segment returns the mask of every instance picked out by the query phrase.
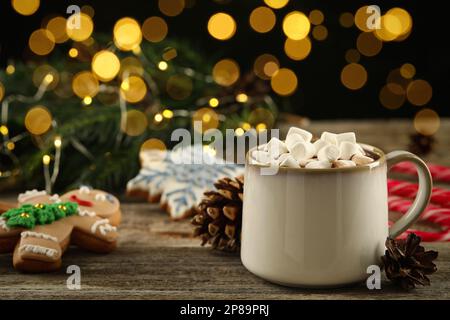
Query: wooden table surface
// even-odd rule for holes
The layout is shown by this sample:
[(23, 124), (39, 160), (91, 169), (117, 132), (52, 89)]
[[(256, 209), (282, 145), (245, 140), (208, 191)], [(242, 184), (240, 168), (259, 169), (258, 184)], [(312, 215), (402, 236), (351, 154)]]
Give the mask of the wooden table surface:
[[(172, 222), (155, 204), (124, 202), (122, 207), (123, 215), (123, 222), (120, 228), (119, 248), (113, 253), (106, 255), (99, 255), (86, 252), (76, 248), (69, 248), (63, 259), (63, 268), (56, 273), (32, 275), (19, 273), (12, 268), (11, 255), (0, 255), (0, 299), (186, 299), (450, 299), (450, 243), (425, 243), (426, 248), (440, 251), (437, 263), (439, 271), (431, 277), (433, 285), (406, 292), (393, 286), (383, 277), (382, 290), (369, 291), (364, 284), (340, 289), (312, 290), (283, 287), (269, 283), (249, 273), (242, 265), (238, 256), (212, 251), (208, 248), (199, 247), (199, 240), (191, 237), (191, 228), (188, 221)], [(343, 122), (315, 122), (309, 127), (313, 132), (355, 130), (360, 141), (376, 145), (387, 151), (406, 148), (408, 136), (413, 130), (410, 121), (347, 121)], [(449, 148), (450, 132), (450, 121), (444, 120), (436, 138), (438, 142), (432, 154), (424, 158), (436, 163), (450, 164)], [(68, 265), (78, 265), (81, 269), (81, 290), (68, 290), (66, 284), (67, 278), (66, 269)], [(0, 200), (12, 200), (14, 195), (0, 195)]]

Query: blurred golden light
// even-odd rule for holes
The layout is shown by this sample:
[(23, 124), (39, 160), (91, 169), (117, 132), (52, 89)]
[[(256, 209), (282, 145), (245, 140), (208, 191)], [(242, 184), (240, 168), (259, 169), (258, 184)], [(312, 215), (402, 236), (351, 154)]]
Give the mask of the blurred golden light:
[(77, 57), (79, 52), (78, 51), (76, 48), (71, 48), (68, 53), (71, 58), (75, 58)]
[(355, 63), (359, 62), (360, 58), (360, 53), (355, 49), (348, 49), (345, 54), (345, 60), (349, 63)]
[(357, 10), (354, 17), (354, 21), (358, 29), (365, 32), (369, 32), (374, 31), (368, 28), (367, 23), (368, 20), (373, 13), (369, 10), (369, 12), (367, 11), (368, 7), (367, 5), (362, 7)]
[(139, 102), (144, 98), (147, 93), (147, 87), (144, 81), (141, 77), (135, 76), (131, 76), (122, 81), (120, 92), (122, 98), (131, 103), (135, 103)]
[(6, 69), (6, 73), (9, 75), (13, 74), (15, 71), (15, 66), (11, 64), (10, 64), (8, 65), (7, 65)]
[(237, 136), (241, 136), (245, 134), (245, 132), (243, 128), (236, 128), (235, 131), (235, 135)]
[[(392, 16), (397, 19), (391, 19), (393, 23), (390, 26), (389, 22), (386, 27), (390, 32), (397, 35), (397, 40), (404, 40), (406, 36), (410, 33), (413, 24), (412, 19), (409, 13), (405, 9), (396, 7), (388, 10), (385, 16)], [(397, 20), (400, 24), (398, 26)]]
[(171, 17), (179, 15), (183, 10), (185, 6), (185, 1), (183, 0), (159, 0), (158, 3), (159, 10), (164, 14)]
[(325, 26), (321, 25), (318, 25), (314, 27), (312, 31), (312, 34), (315, 39), (319, 41), (322, 41), (326, 39), (328, 35), (328, 30)]
[(133, 54), (138, 55), (140, 55), (142, 51), (140, 46), (137, 46), (132, 49)]
[(339, 20), (340, 25), (346, 28), (349, 28), (353, 26), (354, 22), (354, 18), (352, 13), (349, 12), (345, 12), (340, 15)]
[(286, 15), (283, 21), (283, 30), (286, 36), (294, 40), (300, 40), (305, 38), (308, 34), (310, 30), (310, 23), (308, 17), (304, 13), (297, 11), (293, 11)]
[(356, 45), (360, 53), (366, 56), (371, 57), (376, 55), (381, 51), (382, 47), (382, 41), (381, 41), (376, 37), (375, 37), (373, 33), (362, 32), (359, 36), (358, 36)]
[(148, 120), (146, 115), (142, 112), (138, 110), (129, 110), (126, 114), (126, 121), (122, 121), (121, 128), (123, 132), (130, 136), (138, 136), (144, 133), (146, 130), (148, 126)]
[(220, 85), (225, 86), (229, 86), (235, 83), (238, 79), (240, 75), (240, 70), (238, 64), (234, 60), (228, 59), (223, 59), (218, 62), (214, 65), (212, 73), (214, 81)]
[(311, 23), (311, 24), (315, 25), (319, 25), (323, 23), (324, 19), (324, 15), (321, 11), (316, 9), (317, 10), (312, 10), (309, 14), (309, 19)]
[(47, 132), (51, 128), (52, 122), (52, 117), (49, 111), (45, 107), (41, 106), (35, 106), (26, 113), (25, 120), (25, 127), (31, 134), (36, 135), (41, 135)]
[(161, 17), (153, 16), (155, 17), (150, 17), (145, 20), (142, 26), (142, 33), (145, 39), (149, 41), (154, 43), (162, 41), (167, 35), (168, 31), (168, 26), (164, 19), (160, 18)]
[(0, 128), (0, 133), (5, 136), (8, 135), (9, 131), (9, 130), (5, 125), (1, 125)]
[(62, 145), (62, 140), (60, 136), (56, 136), (54, 140), (54, 144), (55, 148), (60, 148)]
[(96, 77), (89, 71), (83, 71), (76, 74), (73, 79), (72, 84), (72, 88), (74, 93), (83, 100), (87, 96), (94, 97), (98, 93), (99, 89), (99, 83)]
[(403, 88), (399, 85), (395, 83), (390, 83), (390, 84), (383, 86), (379, 94), (379, 99), (382, 105), (386, 108), (391, 110), (400, 108), (404, 103), (405, 101), (405, 96)]
[[(66, 31), (67, 35), (73, 40), (79, 42), (86, 40), (90, 37), (93, 31), (94, 27), (93, 22), (90, 16), (84, 13), (76, 13), (67, 18)], [(79, 21), (79, 26), (78, 24)]]
[(172, 110), (166, 109), (162, 112), (163, 117), (168, 118), (166, 119), (170, 119), (173, 118), (174, 114)]
[(427, 135), (427, 136), (435, 134), (439, 130), (440, 126), (440, 119), (438, 114), (433, 110), (426, 108), (421, 110), (415, 115), (414, 122), (414, 126), (417, 132), (423, 135)]
[(185, 75), (173, 75), (167, 80), (166, 85), (166, 90), (170, 97), (176, 100), (183, 100), (189, 97), (192, 93), (193, 85), (191, 78)]
[(114, 27), (113, 33), (114, 35), (114, 42), (116, 46), (120, 49), (124, 51), (130, 51), (139, 46), (142, 40), (142, 35), (141, 28), (137, 21), (133, 18), (125, 17), (117, 21)]
[(131, 75), (137, 75), (142, 76), (144, 73), (143, 67), (140, 60), (138, 58), (131, 56), (130, 56), (121, 60), (121, 64), (120, 62), (121, 68), (119, 74), (121, 78), (125, 78)]
[(163, 71), (167, 70), (168, 66), (167, 62), (165, 61), (160, 61), (158, 64), (158, 68)]
[(261, 7), (256, 8), (252, 11), (249, 19), (250, 25), (254, 30), (260, 33), (265, 33), (270, 31), (275, 25), (276, 21), (276, 17), (273, 11), (269, 8), (264, 6), (259, 6)]
[(141, 151), (150, 150), (159, 150), (164, 151), (167, 149), (165, 144), (164, 143), (164, 142), (159, 139), (155, 138), (151, 138), (147, 140), (141, 145)]
[(89, 5), (83, 5), (81, 8), (81, 12), (85, 13), (86, 14), (92, 18), (94, 17), (95, 13), (95, 11), (93, 7)]
[(47, 166), (49, 165), (51, 161), (51, 157), (48, 155), (44, 155), (42, 159), (43, 164)]
[(46, 86), (46, 90), (51, 90), (55, 88), (58, 84), (60, 80), (59, 74), (57, 70), (51, 66), (46, 64), (43, 64), (34, 69), (32, 76), (32, 82), (38, 89), (44, 82)]
[(12, 6), (16, 12), (22, 15), (27, 16), (34, 14), (38, 9), (40, 5), (40, 0), (12, 0), (11, 2)]
[(349, 89), (353, 90), (357, 90), (364, 86), (367, 80), (367, 73), (365, 69), (362, 65), (355, 63), (350, 63), (344, 67), (341, 73), (341, 81), (343, 85)]
[(416, 72), (415, 66), (409, 63), (406, 63), (402, 65), (400, 69), (400, 74), (406, 79), (412, 79), (414, 76)]
[(165, 61), (169, 61), (177, 57), (177, 50), (174, 48), (173, 48), (170, 47), (165, 49), (163, 54), (162, 57)]
[(301, 40), (292, 40), (294, 39), (287, 38), (285, 42), (284, 49), (285, 52), (288, 57), (294, 60), (302, 60), (306, 58), (309, 54), (311, 50), (311, 43), (310, 39), (307, 37)]
[(92, 98), (89, 96), (87, 96), (83, 98), (83, 104), (86, 105), (90, 105), (92, 102)]
[(237, 28), (236, 23), (232, 16), (226, 13), (220, 12), (211, 16), (208, 22), (207, 29), (211, 36), (219, 40), (227, 40), (234, 36)]
[(278, 71), (279, 67), (279, 63), (278, 59), (274, 56), (270, 54), (262, 54), (256, 58), (253, 69), (255, 74), (260, 78), (264, 80), (268, 80), (269, 79)]
[(244, 93), (240, 93), (236, 95), (236, 101), (242, 103), (244, 103), (248, 101), (248, 95)]
[(112, 52), (108, 50), (101, 50), (95, 54), (92, 60), (92, 64), (91, 65), (93, 73), (101, 80), (106, 82), (111, 80), (115, 78), (119, 72), (120, 68), (120, 62), (117, 56)]
[(160, 113), (156, 113), (158, 114), (155, 114), (154, 118), (155, 122), (159, 122), (158, 123), (162, 121), (163, 121), (163, 115)]
[(219, 100), (216, 98), (211, 98), (209, 101), (209, 105), (214, 108), (215, 106), (216, 108), (219, 104)]
[(46, 55), (50, 53), (53, 49), (55, 45), (55, 39), (52, 33), (45, 29), (38, 29), (31, 34), (29, 40), (29, 46), (32, 52), (38, 55)]
[(432, 88), (430, 84), (425, 80), (418, 79), (413, 81), (408, 85), (406, 93), (408, 101), (412, 104), (418, 106), (422, 106), (426, 104), (431, 100), (432, 96)]
[(375, 29), (375, 34), (380, 40), (387, 41), (392, 41), (396, 39), (403, 34), (403, 29), (402, 22), (399, 17), (395, 15), (388, 12), (381, 17), (380, 25), (380, 29)]
[(11, 151), (15, 149), (15, 145), (13, 141), (12, 143), (11, 141), (6, 144), (7, 149)]
[(275, 9), (279, 9), (285, 6), (290, 1), (288, 0), (264, 0), (265, 3), (270, 7)]
[(281, 68), (272, 76), (271, 81), (271, 86), (273, 90), (279, 95), (283, 96), (287, 96), (293, 94), (297, 88), (298, 84), (298, 80), (296, 74), (292, 70), (285, 68)]
[(392, 70), (391, 70), (388, 75), (386, 81), (387, 85), (389, 86), (392, 84), (397, 84), (402, 87), (404, 93), (406, 90), (411, 81), (410, 79), (407, 79), (402, 76), (399, 68), (397, 68)]
[(0, 82), (0, 101), (3, 99), (5, 91), (3, 84)]
[(255, 126), (257, 127), (255, 127), (258, 132), (262, 131), (267, 130), (267, 125), (264, 123), (260, 123)]
[[(201, 108), (195, 111), (194, 115), (193, 116), (193, 122), (201, 121), (202, 125), (201, 132), (205, 132), (206, 130), (218, 128), (219, 124), (219, 117), (215, 111), (209, 108), (204, 107), (206, 108)], [(196, 129), (198, 128), (193, 127)]]
[(246, 131), (250, 130), (251, 129), (251, 125), (247, 122), (245, 122), (241, 124), (242, 128)]
[(67, 23), (66, 19), (60, 16), (58, 16), (49, 20), (46, 26), (46, 29), (53, 34), (56, 43), (62, 43), (68, 40), (69, 38), (66, 31), (66, 27)]

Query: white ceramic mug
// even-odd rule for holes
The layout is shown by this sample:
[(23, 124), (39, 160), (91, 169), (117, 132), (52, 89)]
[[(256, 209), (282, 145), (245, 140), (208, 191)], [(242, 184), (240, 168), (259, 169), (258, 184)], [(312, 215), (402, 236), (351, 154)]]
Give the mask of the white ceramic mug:
[[(254, 274), (272, 282), (290, 286), (317, 287), (333, 287), (363, 281), (368, 277), (367, 266), (378, 265), (385, 249), (385, 241), (388, 236), (396, 237), (408, 228), (419, 216), (428, 203), (431, 194), (432, 182), (430, 173), (424, 162), (416, 156), (406, 151), (395, 151), (386, 155), (379, 149), (363, 144), (363, 148), (380, 157), (368, 166), (349, 168), (318, 169), (290, 168), (280, 168), (275, 175), (261, 175), (261, 166), (252, 164), (246, 163), (241, 247), (241, 259), (245, 267)], [(392, 165), (402, 161), (412, 161), (417, 167), (420, 187), (416, 199), (408, 212), (389, 229), (388, 225), (387, 172)]]

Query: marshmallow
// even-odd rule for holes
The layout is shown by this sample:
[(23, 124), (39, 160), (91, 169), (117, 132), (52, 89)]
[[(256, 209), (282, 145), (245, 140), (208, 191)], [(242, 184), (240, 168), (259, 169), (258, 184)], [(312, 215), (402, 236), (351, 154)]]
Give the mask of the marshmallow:
[(329, 143), (323, 140), (319, 139), (317, 140), (316, 140), (313, 144), (315, 148), (315, 152), (314, 156), (318, 156), (317, 155), (320, 150), (321, 149), (326, 146), (330, 144)]
[(278, 164), (282, 167), (299, 168), (299, 165), (297, 161), (290, 155), (286, 156), (288, 157), (284, 157), (284, 159)]
[(339, 147), (340, 149), (340, 159), (346, 160), (350, 160), (351, 159), (353, 155), (357, 154), (362, 155), (360, 148), (358, 144), (346, 141), (342, 141)]
[(337, 135), (336, 134), (324, 131), (322, 134), (320, 139), (323, 140), (328, 143), (334, 145), (338, 145)]
[(353, 161), (349, 160), (337, 160), (333, 162), (333, 167), (336, 168), (346, 168), (355, 167), (356, 165)]
[(267, 151), (270, 155), (272, 159), (277, 159), (280, 155), (288, 152), (288, 150), (286, 146), (282, 141), (277, 138), (273, 137), (267, 144)]
[(350, 159), (357, 165), (366, 165), (371, 163), (375, 160), (370, 157), (364, 155), (356, 154)]
[(293, 134), (297, 134), (301, 136), (305, 142), (311, 142), (312, 138), (312, 134), (309, 132), (305, 130), (299, 128), (293, 127), (291, 127), (288, 132), (287, 137), (288, 137)]
[(304, 138), (300, 135), (296, 133), (295, 133), (288, 135), (285, 142), (289, 152), (295, 143), (300, 142), (305, 142)]
[(329, 145), (320, 149), (318, 153), (317, 157), (319, 161), (325, 161), (332, 162), (339, 159), (340, 153), (340, 151), (338, 147), (334, 145)]
[(313, 161), (317, 161), (318, 160), (313, 158), (311, 159), (303, 159), (299, 161), (299, 165), (302, 167), (305, 167), (308, 163)]
[(290, 152), (294, 158), (298, 161), (311, 158), (314, 156), (315, 149), (313, 145), (309, 142), (298, 142), (291, 148)]
[(271, 163), (271, 159), (272, 160), (270, 155), (269, 152), (258, 150), (256, 150), (252, 152), (252, 156), (253, 160), (256, 160), (258, 164), (262, 164), (267, 165)]
[(337, 136), (336, 136), (338, 144), (340, 144), (345, 141), (346, 142), (356, 143), (356, 137), (354, 132), (344, 132), (346, 133), (337, 134)]
[(315, 161), (311, 161), (306, 164), (305, 168), (312, 169), (326, 169), (331, 168), (332, 164), (328, 161), (327, 161), (313, 160)]

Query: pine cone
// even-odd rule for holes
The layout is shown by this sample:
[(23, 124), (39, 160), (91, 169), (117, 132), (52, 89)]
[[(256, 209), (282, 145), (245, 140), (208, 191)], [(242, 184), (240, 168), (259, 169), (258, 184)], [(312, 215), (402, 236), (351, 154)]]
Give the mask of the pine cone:
[(415, 287), (415, 285), (429, 285), (431, 280), (426, 276), (437, 271), (437, 267), (432, 261), (437, 258), (439, 252), (431, 251), (425, 251), (424, 247), (419, 245), (422, 238), (412, 233), (408, 235), (407, 240), (396, 240), (389, 238), (386, 241), (386, 248), (385, 255), (381, 257), (384, 265), (387, 278), (395, 283), (399, 284), (406, 289), (411, 289)]
[(204, 193), (205, 197), (201, 202), (196, 209), (196, 214), (191, 222), (195, 226), (194, 235), (202, 238), (202, 245), (209, 243), (213, 248), (225, 251), (235, 252), (240, 249), (240, 240), (242, 217), (243, 193), (244, 180), (242, 176), (234, 179), (224, 178), (217, 181), (214, 185), (218, 191), (209, 191)]

